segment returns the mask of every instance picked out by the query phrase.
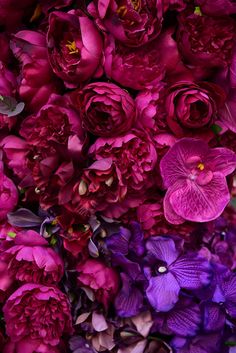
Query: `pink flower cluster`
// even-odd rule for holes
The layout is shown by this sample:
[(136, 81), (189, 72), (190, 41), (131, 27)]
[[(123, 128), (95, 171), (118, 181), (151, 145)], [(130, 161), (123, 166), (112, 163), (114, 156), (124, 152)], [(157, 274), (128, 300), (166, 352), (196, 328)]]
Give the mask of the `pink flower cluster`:
[[(3, 312), (4, 329), (0, 326), (0, 346), (4, 346), (4, 353), (93, 353), (100, 351), (116, 353), (171, 352), (171, 347), (166, 343), (153, 342), (153, 351), (140, 324), (146, 320), (156, 327), (152, 303), (159, 300), (153, 294), (151, 258), (157, 254), (142, 243), (157, 236), (179, 236), (175, 251), (188, 244), (192, 235), (197, 235), (199, 227), (209, 229), (223, 217), (232, 223), (236, 193), (235, 171), (236, 167), (236, 2), (231, 0), (0, 0), (0, 294), (0, 316)], [(120, 301), (122, 291), (128, 299), (131, 292), (134, 300), (143, 296), (139, 288), (146, 291), (143, 299), (138, 302), (139, 315), (127, 320), (128, 314)], [(129, 324), (140, 345), (140, 350), (134, 345), (135, 338), (128, 348), (118, 344), (118, 335)], [(121, 225), (133, 230), (133, 224), (139, 224), (144, 239), (137, 238), (128, 249), (131, 235)], [(106, 240), (115, 234), (120, 236), (120, 242), (112, 253)], [(82, 325), (87, 334), (72, 337), (74, 332), (78, 333), (78, 325)], [(178, 293), (173, 303), (177, 303), (179, 291), (191, 287), (178, 285)], [(123, 268), (125, 258), (130, 269), (126, 274)], [(201, 253), (210, 260), (206, 248), (202, 246)], [(162, 257), (159, 269), (167, 271)], [(186, 348), (176, 348), (177, 353), (187, 352)], [(120, 313), (124, 313), (125, 320), (120, 322)], [(138, 260), (139, 256), (143, 262), (142, 267)], [(146, 300), (148, 306), (140, 306)]]

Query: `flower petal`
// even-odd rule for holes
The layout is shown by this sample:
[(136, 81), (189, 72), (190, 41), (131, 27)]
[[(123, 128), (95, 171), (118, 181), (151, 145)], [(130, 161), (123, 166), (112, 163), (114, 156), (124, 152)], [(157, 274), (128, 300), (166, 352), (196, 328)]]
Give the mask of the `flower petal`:
[(211, 279), (211, 272), (209, 263), (203, 258), (197, 257), (194, 258), (194, 254), (189, 254), (182, 256), (173, 263), (169, 268), (171, 272), (175, 277), (179, 284), (181, 288), (192, 289), (196, 289), (208, 284)]
[(174, 210), (178, 215), (187, 220), (197, 222), (205, 222), (213, 220), (220, 216), (223, 211), (227, 205), (230, 199), (230, 195), (225, 177), (220, 173), (214, 173), (212, 180), (208, 184), (204, 185), (197, 185), (194, 181), (188, 180), (183, 181), (180, 188), (173, 187), (173, 192), (169, 189), (170, 197), (170, 202)]
[(183, 138), (175, 143), (164, 156), (161, 161), (160, 166), (161, 173), (165, 187), (168, 188), (172, 186), (179, 178), (186, 178), (188, 174), (188, 171), (186, 163), (187, 160), (193, 157), (198, 157), (200, 161), (208, 152), (209, 149), (207, 144), (204, 141), (191, 138)]
[(147, 287), (146, 293), (148, 300), (155, 310), (160, 311), (166, 312), (173, 308), (178, 299), (180, 288), (178, 283), (174, 276), (170, 273), (169, 273), (155, 277), (150, 278), (148, 289)]
[(163, 237), (158, 237), (156, 238), (152, 238), (147, 241), (146, 246), (148, 253), (149, 254), (154, 255), (156, 259), (164, 261), (169, 265), (174, 262), (179, 254), (177, 250), (176, 249), (174, 241), (172, 239)]

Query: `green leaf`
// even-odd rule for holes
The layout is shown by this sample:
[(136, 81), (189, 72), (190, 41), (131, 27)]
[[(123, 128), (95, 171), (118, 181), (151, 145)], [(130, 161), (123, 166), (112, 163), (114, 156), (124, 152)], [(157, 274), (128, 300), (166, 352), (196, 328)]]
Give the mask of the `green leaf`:
[(214, 123), (211, 127), (211, 129), (215, 135), (221, 134), (219, 133), (223, 130), (222, 129), (219, 125), (215, 124)]
[(226, 341), (225, 344), (226, 346), (235, 347), (236, 345), (236, 341)]
[(8, 117), (12, 117), (17, 115), (21, 113), (23, 111), (25, 104), (22, 102), (18, 103), (15, 99), (15, 98), (8, 96), (4, 96), (0, 95), (0, 114), (7, 115)]
[(57, 243), (57, 238), (54, 236), (53, 236), (50, 241), (50, 245), (53, 246), (55, 246)]

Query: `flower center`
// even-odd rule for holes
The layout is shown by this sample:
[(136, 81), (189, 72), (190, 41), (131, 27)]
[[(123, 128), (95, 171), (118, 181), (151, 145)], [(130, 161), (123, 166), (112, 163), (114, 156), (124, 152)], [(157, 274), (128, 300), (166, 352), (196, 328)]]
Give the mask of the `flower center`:
[(69, 54), (75, 54), (79, 52), (78, 47), (77, 49), (75, 41), (67, 41), (66, 47), (68, 48)]
[(140, 8), (141, 3), (140, 0), (131, 0), (131, 3), (135, 11), (138, 11)]
[(127, 11), (128, 11), (126, 6), (125, 5), (121, 5), (123, 6), (118, 7), (117, 11), (116, 11), (118, 15), (122, 18), (126, 15)]
[[(119, 16), (119, 17), (124, 18), (128, 11), (128, 7), (130, 10), (130, 4), (126, 5), (122, 5), (118, 7), (117, 11), (116, 11)], [(141, 6), (141, 1), (139, 0), (131, 0), (130, 2), (132, 6), (132, 7), (135, 11), (139, 11)]]
[(199, 163), (197, 166), (197, 168), (201, 171), (203, 171), (205, 169), (205, 165), (203, 163)]
[(160, 273), (164, 273), (167, 272), (167, 268), (165, 266), (162, 266), (158, 267), (157, 271)]

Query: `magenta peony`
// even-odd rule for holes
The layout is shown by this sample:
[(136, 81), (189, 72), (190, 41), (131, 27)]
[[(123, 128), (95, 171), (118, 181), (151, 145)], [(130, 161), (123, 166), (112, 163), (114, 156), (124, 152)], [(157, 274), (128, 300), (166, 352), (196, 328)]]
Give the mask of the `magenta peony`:
[(177, 35), (177, 41), (180, 52), (184, 59), (189, 65), (200, 66), (204, 67), (206, 69), (225, 66), (230, 63), (235, 37), (235, 23), (233, 19), (229, 17), (223, 17), (215, 18), (206, 16), (189, 11), (184, 12), (179, 15), (179, 23)]
[(13, 210), (17, 204), (18, 200), (18, 192), (16, 187), (12, 180), (7, 177), (4, 173), (3, 166), (3, 164), (0, 160), (0, 220), (1, 220), (5, 219), (8, 213), (9, 212)]
[(66, 86), (69, 87), (77, 87), (85, 81), (93, 77), (99, 67), (102, 53), (102, 39), (97, 29), (92, 21), (80, 11), (77, 12), (72, 10), (68, 13), (60, 12), (56, 11), (50, 14), (49, 23), (49, 28), (47, 38), (49, 57), (53, 70), (57, 76), (63, 79)]
[(167, 91), (166, 102), (165, 102), (167, 114), (167, 124), (174, 134), (179, 137), (187, 136), (190, 134), (203, 134), (217, 119), (217, 115), (219, 108), (223, 106), (225, 99), (225, 93), (220, 87), (212, 83), (204, 82), (199, 83), (198, 85), (191, 82), (179, 82), (176, 84), (171, 86)]
[(22, 286), (11, 295), (6, 302), (3, 308), (4, 316), (6, 323), (6, 327), (7, 333), (13, 342), (17, 342), (27, 337), (40, 340), (43, 344), (55, 346), (60, 342), (60, 338), (63, 333), (72, 333), (70, 306), (67, 298), (65, 294), (55, 287), (49, 287), (38, 284), (33, 284), (29, 283)]
[(123, 86), (137, 90), (141, 90), (145, 88), (150, 88), (156, 86), (166, 75), (168, 80), (174, 81), (180, 77), (183, 79), (191, 79), (193, 76), (189, 70), (183, 66), (176, 44), (172, 37), (173, 33), (173, 29), (171, 28), (162, 33), (160, 36), (151, 42), (139, 48), (133, 49), (127, 48), (116, 41), (110, 36), (106, 38), (104, 56), (105, 54), (105, 59), (104, 68), (107, 76)]
[(21, 70), (19, 93), (21, 98), (27, 105), (27, 110), (30, 112), (36, 113), (39, 108), (46, 103), (51, 94), (59, 92), (61, 87), (60, 83), (54, 75), (50, 66), (47, 54), (46, 39), (45, 35), (39, 32), (26, 30), (24, 30), (15, 34), (12, 39), (11, 48), (14, 54), (21, 64)]
[(58, 254), (52, 249), (48, 245), (47, 241), (38, 234), (37, 232), (29, 230), (29, 231), (17, 233), (13, 243), (11, 247), (3, 252), (2, 256), (8, 264), (8, 272), (10, 276), (22, 282), (31, 283), (51, 284), (59, 282), (63, 275), (64, 267), (62, 260)]
[(89, 12), (94, 16), (98, 23), (101, 22), (104, 27), (118, 40), (128, 46), (135, 47), (140, 46), (157, 37), (161, 29), (163, 19), (164, 5), (162, 0), (137, 0), (139, 1), (134, 0), (130, 1), (126, 0), (122, 2), (115, 0), (94, 0), (88, 7)]
[(60, 349), (60, 347), (56, 346), (52, 346), (49, 344), (44, 344), (41, 340), (37, 339), (31, 339), (28, 337), (26, 338), (21, 340), (17, 342), (13, 342), (11, 341), (7, 342), (5, 346), (4, 347), (3, 353), (65, 353), (65, 351)]
[(119, 135), (129, 130), (132, 126), (136, 117), (136, 111), (134, 102), (132, 98), (127, 92), (116, 85), (111, 83), (99, 82), (88, 84), (81, 92), (75, 92), (75, 103), (81, 113), (81, 117), (84, 128), (94, 134), (94, 135), (108, 137)]
[(201, 11), (205, 14), (212, 16), (218, 16), (234, 14), (236, 13), (236, 4), (234, 0), (197, 0), (196, 3), (200, 7), (200, 11)]
[(88, 259), (85, 263), (77, 265), (78, 277), (79, 284), (86, 286), (90, 288), (94, 291), (96, 299), (100, 302), (106, 307), (108, 307), (108, 305), (115, 296), (118, 290), (119, 286), (119, 277), (116, 271), (108, 267), (100, 261), (92, 259)]
[(30, 146), (34, 146), (38, 148), (40, 153), (40, 149), (47, 149), (47, 154), (51, 151), (54, 151), (58, 149), (62, 151), (63, 149), (70, 155), (69, 145), (70, 147), (69, 141), (73, 136), (77, 137), (76, 141), (79, 149), (82, 149), (82, 141), (84, 137), (80, 118), (77, 112), (72, 108), (71, 108), (67, 97), (63, 97), (56, 95), (51, 95), (46, 105), (43, 106), (36, 115), (30, 116), (23, 121), (20, 132), (22, 136), (26, 139)]
[(9, 168), (13, 170), (14, 174), (18, 176), (21, 180), (29, 174), (29, 170), (27, 166), (27, 158), (26, 158), (28, 151), (28, 145), (25, 140), (22, 139), (14, 135), (9, 135), (3, 139), (0, 143), (0, 145), (5, 153), (6, 159), (5, 161)]

